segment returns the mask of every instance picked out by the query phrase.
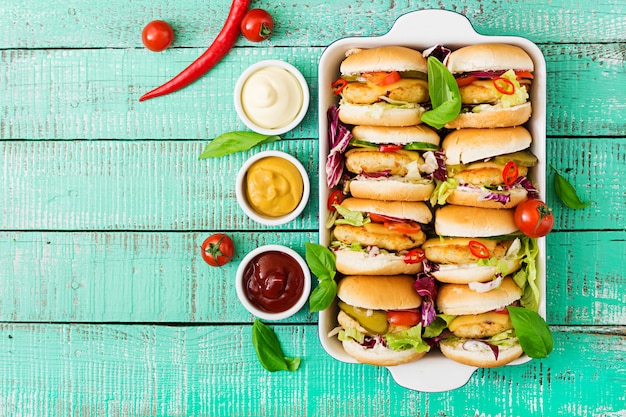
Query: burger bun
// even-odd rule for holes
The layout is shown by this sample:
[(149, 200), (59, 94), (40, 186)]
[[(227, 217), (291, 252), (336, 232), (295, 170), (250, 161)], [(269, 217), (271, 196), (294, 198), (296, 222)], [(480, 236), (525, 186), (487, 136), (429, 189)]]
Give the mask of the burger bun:
[(499, 350), (497, 359), (490, 347), (477, 340), (467, 339), (461, 339), (454, 337), (441, 339), (439, 346), (443, 355), (454, 361), (467, 365), (484, 368), (499, 367), (507, 364), (520, 357), (524, 353), (518, 342), (510, 346), (498, 346)]
[(440, 287), (436, 299), (436, 305), (438, 310), (444, 314), (457, 315), (477, 314), (484, 313), (489, 311), (501, 309), (520, 299), (522, 295), (522, 290), (518, 287), (510, 276), (503, 279), (499, 287), (486, 292), (478, 292), (470, 289), (468, 285), (460, 284), (445, 284)]
[(435, 216), (435, 232), (440, 236), (471, 237), (489, 237), (506, 235), (518, 232), (518, 229), (514, 221), (514, 210), (462, 206), (458, 205), (446, 205), (436, 210)]

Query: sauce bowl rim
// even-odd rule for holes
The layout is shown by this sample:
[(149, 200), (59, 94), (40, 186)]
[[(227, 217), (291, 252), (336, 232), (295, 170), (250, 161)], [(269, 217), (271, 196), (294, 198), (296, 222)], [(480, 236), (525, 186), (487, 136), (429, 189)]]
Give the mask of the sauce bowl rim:
[[(235, 286), (238, 299), (248, 312), (261, 319), (275, 321), (288, 318), (300, 311), (308, 299), (311, 289), (311, 274), (303, 257), (294, 250), (289, 247), (278, 244), (268, 244), (256, 248), (249, 252), (242, 260), (237, 268)], [(273, 251), (280, 252), (290, 256), (298, 263), (302, 271), (304, 279), (304, 285), (302, 293), (295, 304), (285, 311), (275, 313), (264, 311), (256, 307), (247, 299), (244, 288), (244, 272), (246, 267), (254, 257), (263, 253), (271, 252)]]
[[(241, 167), (237, 175), (235, 190), (238, 203), (241, 208), (249, 218), (259, 223), (270, 226), (275, 226), (284, 224), (295, 219), (301, 214), (308, 203), (310, 196), (310, 181), (306, 170), (301, 162), (291, 154), (282, 151), (274, 150), (265, 150), (257, 153), (248, 158)], [(262, 159), (272, 156), (282, 158), (293, 164), (297, 169), (302, 179), (303, 185), (303, 191), (300, 201), (294, 210), (284, 216), (276, 217), (272, 217), (264, 216), (254, 210), (249, 203), (245, 191), (245, 180), (248, 170), (252, 164)]]
[[(244, 70), (238, 78), (235, 85), (234, 94), (234, 102), (236, 111), (240, 119), (248, 128), (257, 133), (268, 135), (280, 135), (292, 130), (301, 123), (307, 113), (310, 102), (310, 94), (308, 85), (302, 73), (293, 65), (285, 61), (274, 59), (269, 59), (256, 62)], [(299, 84), (303, 95), (303, 99), (301, 107), (295, 118), (288, 124), (284, 126), (272, 129), (259, 126), (248, 117), (243, 109), (241, 97), (243, 86), (252, 73), (262, 68), (269, 67), (276, 66), (286, 70), (295, 77)]]

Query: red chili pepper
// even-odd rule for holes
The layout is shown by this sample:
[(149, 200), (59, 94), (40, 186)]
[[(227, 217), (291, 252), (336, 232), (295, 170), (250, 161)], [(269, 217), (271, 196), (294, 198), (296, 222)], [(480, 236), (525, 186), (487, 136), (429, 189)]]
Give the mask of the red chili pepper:
[(343, 79), (344, 78), (339, 78), (330, 85), (334, 89), (333, 92), (336, 95), (340, 94), (342, 91), (348, 84), (347, 80)]
[(336, 211), (336, 208), (333, 206), (334, 204), (341, 205), (342, 202), (344, 197), (342, 191), (338, 190), (334, 190), (329, 196), (328, 200), (327, 201), (327, 209), (332, 212)]
[(143, 101), (174, 92), (187, 86), (197, 80), (215, 66), (233, 47), (240, 33), (240, 28), (243, 18), (249, 7), (250, 0), (233, 0), (230, 10), (223, 27), (209, 48), (197, 59), (181, 72), (169, 81), (153, 90), (143, 95), (138, 101)]
[(498, 77), (493, 79), (493, 84), (497, 91), (505, 95), (513, 95), (515, 92), (515, 87), (512, 81), (506, 78)]
[(472, 240), (473, 241), (470, 241), (468, 245), (471, 253), (478, 258), (485, 259), (490, 257), (490, 254), (488, 249), (485, 245), (480, 242)]
[(404, 263), (409, 264), (413, 264), (421, 262), (425, 259), (425, 251), (420, 248), (416, 248), (411, 250), (405, 255), (404, 259)]
[(517, 165), (514, 161), (509, 161), (505, 166), (502, 175), (503, 180), (506, 185), (510, 186), (516, 181), (519, 176), (519, 169)]

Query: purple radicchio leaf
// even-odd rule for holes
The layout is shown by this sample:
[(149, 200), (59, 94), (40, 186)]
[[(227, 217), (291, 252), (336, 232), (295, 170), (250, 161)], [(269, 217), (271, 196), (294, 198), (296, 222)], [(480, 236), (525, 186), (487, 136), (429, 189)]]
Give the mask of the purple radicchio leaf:
[(447, 180), (447, 173), (445, 161), (445, 154), (443, 150), (434, 151), (434, 155), (436, 159), (438, 167), (433, 173), (433, 177), (438, 180), (443, 182)]
[(539, 198), (539, 194), (538, 191), (527, 177), (523, 176), (519, 176), (514, 183), (513, 186), (520, 186), (526, 189), (528, 193), (528, 198), (531, 199)]
[(451, 53), (450, 49), (445, 47), (442, 45), (436, 45), (430, 48), (429, 48), (423, 52), (424, 59), (432, 56), (436, 58), (441, 62), (445, 64), (448, 58)]
[(339, 122), (339, 116), (338, 107), (335, 105), (330, 107), (327, 113), (328, 122), (329, 150), (329, 154), (325, 166), (327, 178), (327, 184), (329, 188), (335, 187), (340, 181), (344, 166), (344, 159), (343, 155), (352, 137), (350, 130)]
[(434, 277), (426, 273), (423, 272), (418, 274), (414, 286), (416, 291), (423, 299), (421, 313), (421, 319), (423, 327), (427, 327), (435, 320), (437, 316), (434, 303), (437, 293), (437, 288)]

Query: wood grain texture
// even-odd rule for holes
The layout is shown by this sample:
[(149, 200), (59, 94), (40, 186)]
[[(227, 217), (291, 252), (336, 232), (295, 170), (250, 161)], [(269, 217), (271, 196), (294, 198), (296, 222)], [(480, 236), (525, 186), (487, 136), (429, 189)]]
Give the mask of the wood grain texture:
[[(595, 2), (591, 8), (577, 3), (576, 8), (568, 0), (558, 0), (543, 4), (532, 1), (517, 1), (514, 8), (508, 1), (498, 0), (489, 2), (421, 1), (404, 1), (384, 0), (373, 3), (365, 0), (348, 1), (331, 6), (325, 0), (310, 0), (305, 3), (294, 0), (275, 2), (266, 0), (254, 2), (253, 6), (266, 9), (273, 15), (276, 22), (274, 36), (265, 44), (255, 45), (241, 38), (237, 46), (292, 46), (296, 44), (324, 46), (343, 36), (375, 36), (384, 34), (399, 15), (412, 11), (427, 9), (446, 9), (467, 15), (479, 33), (490, 35), (507, 34), (526, 37), (537, 43), (622, 42), (626, 24), (624, 3), (619, 0), (604, 0)], [(146, 23), (154, 19), (164, 19), (172, 24), (176, 32), (174, 47), (206, 47), (215, 37), (222, 26), (230, 5), (229, 0), (202, 0), (134, 2), (115, 0), (104, 2), (92, 2), (88, 0), (76, 0), (66, 3), (46, 3), (6, 0), (0, 7), (0, 48), (111, 48), (142, 47), (140, 36), (141, 30)], [(350, 22), (346, 26), (336, 22)], [(110, 18), (119, 13), (119, 18)]]
[[(4, 415), (24, 416), (29, 415), (98, 416), (251, 416), (439, 416), (473, 416), (476, 411), (492, 416), (612, 416), (625, 410), (626, 375), (622, 364), (626, 359), (626, 337), (622, 335), (583, 334), (555, 331), (555, 351), (546, 359), (532, 361), (523, 365), (477, 371), (466, 385), (456, 390), (442, 393), (420, 393), (398, 387), (385, 368), (331, 362), (318, 343), (316, 326), (274, 326), (286, 356), (299, 356), (302, 360), (301, 368), (293, 373), (269, 373), (260, 366), (251, 343), (251, 326), (194, 326), (176, 327), (154, 326), (2, 324), (0, 328), (0, 382), (1, 386), (0, 409)], [(607, 352), (611, 353), (612, 361), (606, 361)]]
[[(269, 229), (248, 219), (236, 203), (235, 178), (245, 158), (261, 149), (276, 149), (290, 152), (303, 163), (308, 172), (312, 186), (310, 201), (303, 215), (281, 228), (316, 230), (318, 213), (318, 145), (315, 139), (277, 142), (227, 157), (202, 160), (197, 160), (206, 142), (178, 141), (0, 141), (0, 193), (0, 230), (216, 230)], [(555, 194), (553, 184), (554, 172), (548, 167), (548, 203), (555, 209), (556, 230), (622, 230), (626, 214), (626, 184), (621, 179), (621, 173), (626, 172), (626, 140), (619, 139), (596, 140), (592, 138), (549, 138), (547, 145), (548, 161), (575, 185), (581, 198), (594, 201), (593, 205), (583, 210), (571, 210), (561, 204)]]
[[(299, 127), (284, 136), (288, 138), (312, 138), (317, 136), (317, 66), (323, 47), (289, 47), (285, 48), (241, 48), (233, 51), (211, 71), (191, 86), (165, 98), (159, 98), (141, 103), (137, 101), (141, 95), (171, 78), (202, 53), (198, 48), (172, 50), (160, 56), (144, 49), (48, 50), (0, 50), (0, 60), (5, 63), (5, 71), (0, 72), (0, 137), (6, 139), (203, 139), (207, 140), (225, 132), (246, 129), (236, 116), (232, 95), (236, 79), (248, 65), (264, 59), (280, 59), (288, 61), (300, 69), (308, 82), (312, 98), (307, 116)], [(626, 101), (622, 92), (626, 90), (626, 79), (618, 74), (626, 73), (625, 49), (619, 44), (541, 45), (547, 64), (548, 136), (622, 136), (626, 128)], [(579, 88), (592, 84), (593, 88)]]
[(207, 142), (170, 141), (92, 141), (0, 142), (0, 189), (1, 229), (11, 230), (266, 230), (271, 228), (250, 220), (238, 205), (235, 194), (236, 176), (245, 160), (254, 153), (264, 149), (282, 150), (290, 153), (302, 162), (309, 175), (312, 186), (309, 203), (301, 216), (280, 229), (317, 229), (318, 205), (317, 142), (309, 141), (280, 141), (222, 158), (197, 160)]
[[(257, 246), (276, 243), (286, 245), (304, 255), (304, 242), (317, 242), (317, 232), (268, 232), (232, 232), (237, 254), (230, 263), (221, 268), (210, 268), (200, 257), (200, 244), (210, 233), (190, 232), (0, 232), (0, 275), (3, 279), (0, 294), (0, 321), (39, 322), (216, 323), (250, 322), (251, 317), (237, 302), (234, 286), (234, 274), (244, 255)], [(547, 322), (554, 325), (587, 326), (619, 326), (626, 322), (626, 277), (620, 265), (626, 264), (626, 242), (622, 232), (570, 232), (564, 233), (554, 232), (547, 237)], [(308, 314), (307, 307), (289, 323), (316, 323), (317, 316)]]

